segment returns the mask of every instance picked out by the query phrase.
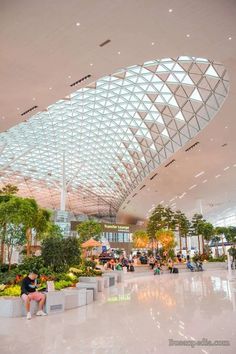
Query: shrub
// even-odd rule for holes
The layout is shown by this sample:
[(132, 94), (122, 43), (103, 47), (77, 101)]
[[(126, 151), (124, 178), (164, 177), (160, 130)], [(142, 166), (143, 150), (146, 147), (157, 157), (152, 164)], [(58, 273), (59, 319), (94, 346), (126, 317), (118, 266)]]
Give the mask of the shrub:
[(56, 290), (60, 290), (64, 288), (69, 287), (73, 285), (73, 282), (72, 281), (60, 280), (61, 281), (57, 281), (54, 283), (55, 287)]
[(13, 285), (15, 286), (11, 286), (5, 287), (6, 288), (2, 291), (0, 291), (0, 296), (20, 296), (21, 292), (21, 289), (19, 285)]

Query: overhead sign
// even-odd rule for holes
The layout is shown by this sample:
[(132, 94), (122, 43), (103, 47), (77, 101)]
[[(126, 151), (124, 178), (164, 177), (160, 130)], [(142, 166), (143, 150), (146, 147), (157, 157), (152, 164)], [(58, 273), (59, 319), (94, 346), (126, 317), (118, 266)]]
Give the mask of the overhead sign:
[(106, 232), (128, 232), (126, 233), (130, 232), (130, 227), (128, 225), (112, 224), (103, 224), (103, 231)]

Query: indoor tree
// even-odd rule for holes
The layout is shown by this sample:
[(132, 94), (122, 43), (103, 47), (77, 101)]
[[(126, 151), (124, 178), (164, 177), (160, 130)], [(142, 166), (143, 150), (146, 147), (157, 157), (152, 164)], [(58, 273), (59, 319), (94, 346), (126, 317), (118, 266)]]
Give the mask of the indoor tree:
[[(205, 221), (203, 218), (202, 214), (199, 214), (197, 213), (193, 215), (191, 223), (190, 232), (192, 236), (197, 236), (198, 240), (198, 248), (199, 254), (201, 253), (200, 242), (200, 236), (202, 235), (203, 229), (203, 225)], [(204, 254), (204, 250), (203, 248), (203, 252)]]
[(21, 204), (18, 212), (21, 218), (22, 224), (24, 225), (26, 232), (26, 253), (27, 257), (29, 257), (31, 253), (31, 248), (32, 232), (32, 228), (36, 228), (37, 227), (38, 217), (38, 213), (39, 209), (36, 201), (32, 198), (22, 198)]
[[(212, 239), (214, 235), (214, 230), (215, 232), (213, 225), (210, 223), (205, 221), (201, 226), (202, 243), (203, 253), (204, 255), (205, 251), (205, 241), (207, 241), (207, 245), (208, 245), (210, 240)], [(209, 254), (209, 250), (207, 250), (208, 255)]]
[(91, 238), (95, 239), (96, 241), (100, 241), (101, 238), (102, 228), (101, 224), (94, 220), (88, 220), (83, 222), (82, 222), (78, 225), (76, 229), (79, 235), (79, 239), (80, 243), (81, 243), (85, 242)]
[[(0, 189), (0, 204), (3, 203), (7, 202), (10, 198), (11, 196), (15, 195), (18, 191), (18, 187), (10, 184), (7, 184)], [(4, 261), (4, 248), (5, 240), (6, 228), (6, 224), (3, 219), (3, 221), (4, 222), (0, 223), (0, 229), (1, 247), (1, 254), (0, 263), (3, 263)]]
[(17, 246), (22, 246), (25, 242), (25, 233), (23, 228), (21, 224), (17, 224), (12, 223), (8, 224), (7, 225), (7, 230), (5, 239), (5, 243), (7, 250), (8, 270), (12, 269), (11, 268), (11, 263), (13, 251)]
[(187, 238), (190, 228), (190, 223), (185, 214), (179, 210), (177, 210), (174, 215), (175, 220), (175, 224), (177, 227), (179, 235), (180, 250), (180, 254), (182, 254), (182, 239), (184, 236), (185, 240), (186, 252), (188, 251), (188, 247)]
[(226, 236), (228, 229), (227, 231), (227, 227), (219, 226), (215, 228), (215, 234), (221, 238), (223, 253), (224, 256), (226, 252), (225, 253), (224, 237), (225, 236)]
[(149, 238), (147, 232), (143, 230), (138, 230), (133, 233), (133, 244), (135, 248), (146, 248), (149, 242)]
[(156, 239), (162, 246), (163, 250), (169, 254), (170, 250), (173, 250), (176, 245), (174, 233), (172, 230), (168, 229), (161, 229), (157, 231), (155, 237), (156, 235)]
[(221, 237), (217, 235), (214, 235), (211, 240), (212, 240), (213, 243), (216, 248), (216, 252), (215, 252), (216, 254), (217, 259), (219, 256), (219, 247), (218, 249), (219, 245), (220, 240), (221, 242)]
[(175, 228), (175, 221), (174, 212), (169, 207), (165, 208), (160, 203), (154, 210), (148, 221), (147, 229), (147, 233), (152, 243), (156, 239), (156, 235), (157, 231), (163, 229), (167, 229), (174, 230)]

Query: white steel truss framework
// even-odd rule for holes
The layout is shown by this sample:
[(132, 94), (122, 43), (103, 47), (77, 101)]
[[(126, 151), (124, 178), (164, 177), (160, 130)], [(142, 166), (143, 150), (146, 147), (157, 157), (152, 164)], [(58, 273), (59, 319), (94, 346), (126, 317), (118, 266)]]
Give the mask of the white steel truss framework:
[(65, 168), (68, 188), (67, 193), (67, 208), (77, 213), (98, 214), (104, 215), (115, 212), (128, 195), (155, 169), (202, 130), (215, 115), (222, 105), (228, 93), (229, 83), (226, 70), (222, 64), (202, 58), (180, 56), (176, 59), (168, 58), (146, 62), (142, 65), (136, 65), (121, 70), (71, 94), (67, 99), (59, 101), (48, 107), (46, 111), (35, 114), (26, 122), (21, 123), (0, 135), (1, 156), (0, 161), (0, 184), (12, 183), (18, 186), (21, 194), (35, 197), (43, 207), (59, 208), (63, 156), (65, 156)]

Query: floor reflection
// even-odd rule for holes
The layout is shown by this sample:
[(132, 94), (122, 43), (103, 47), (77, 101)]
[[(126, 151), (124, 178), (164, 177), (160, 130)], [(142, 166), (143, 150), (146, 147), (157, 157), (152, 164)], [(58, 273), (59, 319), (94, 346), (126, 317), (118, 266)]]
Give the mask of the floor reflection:
[(199, 340), (206, 338), (213, 340), (231, 340), (231, 348), (201, 347), (193, 349), (198, 353), (214, 354), (233, 353), (235, 346), (235, 296), (236, 282), (227, 280), (227, 272), (208, 271), (210, 272), (196, 273), (168, 274), (155, 277), (151, 274), (130, 278), (124, 283), (108, 289), (99, 294), (99, 300), (91, 305), (45, 318), (34, 318), (30, 322), (22, 318), (14, 319), (0, 319), (0, 354), (11, 353), (19, 354), (32, 351), (36, 354), (101, 354), (107, 353), (111, 354), (166, 353), (189, 353), (190, 347), (169, 347), (169, 339), (180, 340)]

